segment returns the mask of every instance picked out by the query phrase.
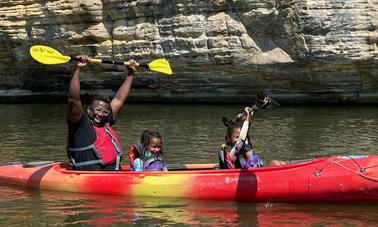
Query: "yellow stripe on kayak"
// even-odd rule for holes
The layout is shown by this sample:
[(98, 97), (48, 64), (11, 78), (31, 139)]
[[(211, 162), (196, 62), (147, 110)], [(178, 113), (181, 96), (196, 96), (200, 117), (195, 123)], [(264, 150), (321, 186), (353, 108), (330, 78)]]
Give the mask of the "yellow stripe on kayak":
[(189, 181), (189, 177), (182, 174), (164, 175), (157, 174), (157, 175), (141, 177), (139, 183), (132, 186), (132, 192), (134, 196), (149, 196), (170, 197), (181, 197), (187, 195), (190, 189)]

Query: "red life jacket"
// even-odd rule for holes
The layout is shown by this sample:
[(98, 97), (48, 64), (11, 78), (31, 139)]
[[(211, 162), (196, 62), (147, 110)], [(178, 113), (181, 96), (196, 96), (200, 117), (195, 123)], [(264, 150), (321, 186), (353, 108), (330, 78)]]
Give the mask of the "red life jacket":
[(119, 139), (117, 135), (113, 129), (109, 126), (109, 122), (103, 127), (98, 127), (92, 126), (95, 130), (96, 134), (96, 139), (93, 144), (85, 147), (73, 148), (67, 148), (69, 152), (75, 152), (88, 150), (92, 150), (96, 155), (98, 159), (94, 160), (84, 161), (78, 162), (71, 157), (70, 158), (72, 164), (77, 167), (80, 166), (96, 164), (101, 163), (99, 164), (106, 165), (116, 163), (116, 170), (118, 170), (120, 161), (122, 155), (122, 151)]

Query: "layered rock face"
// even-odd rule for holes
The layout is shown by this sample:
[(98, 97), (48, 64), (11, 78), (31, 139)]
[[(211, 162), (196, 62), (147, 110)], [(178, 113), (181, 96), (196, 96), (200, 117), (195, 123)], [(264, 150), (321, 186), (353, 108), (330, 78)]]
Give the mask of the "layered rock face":
[[(57, 65), (43, 65), (33, 60), (28, 53), (32, 45), (40, 44), (52, 47), (65, 55), (81, 53), (100, 58), (107, 58), (123, 61), (132, 58), (142, 62), (148, 62), (160, 58), (168, 58), (174, 73), (172, 77), (141, 69), (137, 73), (130, 99), (136, 101), (203, 102), (244, 102), (253, 101), (257, 90), (263, 90), (279, 101), (288, 103), (309, 102), (378, 102), (378, 29), (378, 0), (284, 0), (280, 1), (266, 0), (215, 0), (207, 1), (185, 0), (57, 0), (53, 1), (33, 0), (15, 0), (0, 2), (0, 100), (4, 102), (23, 101), (65, 100), (73, 62)], [(125, 67), (101, 64), (88, 66), (82, 74), (82, 91), (84, 97), (99, 93), (112, 96), (125, 76)]]

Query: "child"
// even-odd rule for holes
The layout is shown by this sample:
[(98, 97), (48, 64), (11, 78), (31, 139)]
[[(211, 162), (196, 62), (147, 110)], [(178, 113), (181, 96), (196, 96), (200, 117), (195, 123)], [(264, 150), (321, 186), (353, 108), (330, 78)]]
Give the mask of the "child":
[(239, 168), (262, 167), (263, 163), (259, 157), (254, 151), (251, 145), (248, 141), (248, 136), (249, 124), (253, 115), (253, 113), (249, 107), (244, 108), (244, 116), (245, 117), (241, 118), (242, 122), (238, 121), (233, 122), (232, 124), (228, 125), (226, 134), (225, 139), (226, 144), (222, 145), (222, 149), (218, 153), (220, 160), (220, 168), (231, 169)]
[(130, 164), (131, 170), (136, 171), (167, 171), (164, 161), (163, 153), (162, 148), (162, 139), (160, 133), (156, 131), (151, 131), (147, 130), (143, 132), (139, 143), (131, 147), (129, 151)]
[[(229, 169), (244, 168), (259, 167), (263, 167), (263, 163), (259, 156), (256, 154), (248, 137), (249, 126), (252, 117), (255, 111), (251, 111), (252, 109), (246, 106), (243, 114), (238, 114), (234, 119), (227, 127), (225, 139), (226, 144), (222, 145), (222, 149), (218, 151), (218, 155), (220, 160), (220, 168)], [(286, 162), (279, 160), (272, 160), (268, 166), (272, 166), (285, 165)]]

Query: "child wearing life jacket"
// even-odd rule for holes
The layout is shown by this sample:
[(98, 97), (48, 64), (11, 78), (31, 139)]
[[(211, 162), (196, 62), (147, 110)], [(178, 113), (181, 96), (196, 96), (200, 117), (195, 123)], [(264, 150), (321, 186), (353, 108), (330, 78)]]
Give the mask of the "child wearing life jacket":
[[(227, 169), (245, 168), (258, 167), (263, 167), (264, 165), (260, 157), (255, 153), (248, 135), (249, 127), (250, 122), (252, 121), (252, 117), (254, 113), (249, 106), (244, 108), (244, 113), (238, 115), (227, 125), (227, 129), (225, 139), (225, 144), (223, 144), (220, 151), (218, 151), (218, 154), (220, 162), (220, 168)], [(272, 160), (267, 166), (275, 166), (288, 164), (286, 162), (279, 160)]]
[[(222, 148), (218, 153), (220, 161), (220, 168), (231, 169), (241, 168), (262, 167), (263, 163), (259, 156), (253, 150), (252, 146), (248, 140), (248, 136), (249, 124), (253, 115), (249, 106), (244, 109), (244, 116), (238, 121), (234, 121), (232, 124), (228, 125), (226, 134), (225, 139), (225, 143)], [(242, 120), (242, 122), (239, 121)]]
[(129, 151), (130, 165), (132, 171), (167, 171), (166, 166), (164, 160), (162, 145), (162, 138), (159, 132), (147, 130), (143, 132), (139, 143), (131, 147)]

